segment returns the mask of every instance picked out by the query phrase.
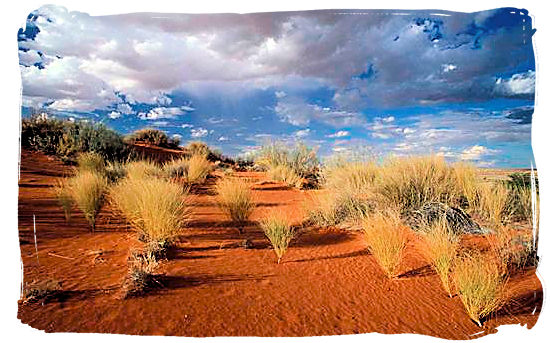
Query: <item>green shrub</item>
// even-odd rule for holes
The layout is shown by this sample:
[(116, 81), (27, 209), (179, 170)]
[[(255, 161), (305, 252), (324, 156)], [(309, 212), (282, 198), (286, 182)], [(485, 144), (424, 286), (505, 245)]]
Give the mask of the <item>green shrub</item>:
[(125, 137), (124, 140), (129, 144), (133, 144), (140, 143), (162, 147), (172, 148), (176, 147), (180, 144), (180, 140), (177, 138), (169, 138), (166, 133), (160, 130), (152, 128), (145, 128), (133, 132)]

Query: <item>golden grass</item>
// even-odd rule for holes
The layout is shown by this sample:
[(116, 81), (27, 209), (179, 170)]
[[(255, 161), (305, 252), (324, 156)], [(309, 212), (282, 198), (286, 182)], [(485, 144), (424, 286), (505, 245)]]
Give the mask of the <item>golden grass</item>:
[(140, 161), (135, 161), (127, 163), (125, 168), (126, 170), (126, 177), (129, 179), (141, 179), (156, 178), (163, 177), (164, 175), (163, 171), (158, 165), (151, 161), (145, 160), (138, 160)]
[(86, 152), (84, 153), (80, 153), (77, 157), (77, 163), (79, 171), (84, 172), (82, 171), (87, 171), (99, 173), (103, 173), (105, 168), (105, 162), (104, 158), (100, 155), (94, 152)]
[(110, 199), (116, 207), (130, 223), (144, 241), (157, 243), (162, 247), (166, 247), (174, 241), (188, 221), (189, 213), (187, 202), (188, 194), (180, 185), (169, 181), (157, 178), (127, 178), (110, 188)]
[(363, 221), (363, 229), (366, 240), (371, 252), (388, 277), (393, 279), (397, 277), (407, 240), (406, 228), (402, 224), (397, 212), (388, 210), (384, 212), (377, 212), (366, 217)]
[(239, 227), (239, 231), (242, 231), (241, 227), (249, 218), (255, 206), (252, 196), (251, 190), (247, 182), (243, 180), (234, 178), (224, 178), (216, 184), (216, 190), (218, 194), (217, 198), (218, 204), (222, 211), (228, 215), (234, 223), (235, 222)]
[(497, 230), (502, 227), (509, 216), (507, 212), (507, 208), (509, 192), (508, 188), (503, 183), (484, 183), (479, 185), (478, 189), (479, 195), (479, 205), (481, 214), (488, 220), (493, 229)]
[(477, 325), (482, 326), (481, 322), (485, 317), (494, 312), (503, 306), (505, 302), (505, 287), (507, 283), (507, 277), (503, 274), (500, 263), (492, 256), (479, 253), (474, 253), (458, 258), (454, 266), (453, 274), (453, 278), (456, 289), (466, 311), (469, 316)]
[(446, 163), (443, 157), (434, 155), (424, 156), (389, 159), (381, 166), (377, 192), (381, 195), (387, 204), (394, 208), (398, 208), (402, 210), (416, 209), (429, 202), (434, 202), (443, 203), (451, 205), (455, 203), (458, 197), (457, 183), (455, 175), (452, 168)]
[(479, 201), (478, 192), (479, 183), (478, 179), (479, 171), (476, 167), (471, 164), (463, 162), (453, 164), (453, 169), (455, 176), (459, 194), (460, 194), (466, 199), (469, 209), (473, 210), (477, 209), (479, 205)]
[(265, 235), (269, 240), (273, 247), (278, 259), (277, 263), (279, 264), (283, 256), (286, 252), (291, 241), (295, 234), (294, 230), (291, 226), (289, 219), (281, 213), (272, 214), (260, 221), (260, 225)]
[(188, 175), (189, 167), (189, 158), (185, 158), (173, 159), (164, 163), (162, 167), (166, 177), (170, 178), (186, 180)]
[(65, 218), (67, 222), (70, 222), (72, 211), (73, 204), (74, 204), (71, 191), (68, 181), (64, 179), (59, 181), (54, 187), (54, 192), (60, 205), (62, 206), (64, 213)]
[(194, 154), (189, 158), (188, 163), (188, 168), (187, 181), (190, 183), (200, 183), (204, 181), (212, 169), (212, 164), (207, 160), (206, 155), (200, 154)]
[(421, 252), (429, 262), (440, 278), (444, 289), (451, 298), (453, 294), (451, 287), (451, 268), (456, 257), (459, 244), (458, 236), (452, 232), (446, 219), (441, 217), (432, 225), (425, 232), (421, 233), (422, 240), (420, 246)]
[(68, 180), (72, 197), (80, 210), (84, 213), (86, 220), (90, 223), (92, 232), (95, 231), (96, 223), (96, 218), (100, 211), (104, 203), (104, 198), (108, 183), (106, 178), (102, 175), (95, 172), (85, 171), (80, 173)]
[(268, 169), (267, 174), (268, 178), (275, 181), (280, 181), (285, 183), (289, 186), (297, 188), (300, 188), (302, 184), (302, 179), (293, 169), (286, 165), (277, 165)]

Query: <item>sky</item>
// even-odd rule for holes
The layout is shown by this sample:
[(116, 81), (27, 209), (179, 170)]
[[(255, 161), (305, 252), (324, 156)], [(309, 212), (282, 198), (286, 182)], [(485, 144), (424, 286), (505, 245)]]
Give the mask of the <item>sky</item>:
[(107, 16), (94, 16), (49, 5), (32, 12), (17, 35), (22, 83), (22, 113), (24, 117), (35, 111), (44, 111), (56, 117), (94, 120), (123, 133), (146, 127), (155, 127), (181, 139), (182, 143), (199, 139), (231, 156), (247, 155), (270, 141), (290, 144), (301, 142), (316, 148), (320, 156), (373, 154), (377, 156), (429, 154), (440, 154), (450, 161), (467, 161), (482, 167), (530, 167), (533, 157), (531, 147), (531, 123), (535, 93), (535, 60), (532, 42), (533, 28), (526, 10), (507, 8), (471, 13), (436, 11), (375, 11), (339, 10), (242, 14), (163, 14), (141, 13)]

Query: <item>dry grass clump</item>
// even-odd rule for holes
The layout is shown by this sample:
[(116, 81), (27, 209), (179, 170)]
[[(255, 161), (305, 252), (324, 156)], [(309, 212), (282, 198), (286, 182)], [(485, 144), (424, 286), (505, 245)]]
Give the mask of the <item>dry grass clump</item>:
[(234, 178), (224, 178), (216, 184), (216, 190), (218, 194), (218, 204), (224, 213), (225, 212), (238, 227), (240, 232), (242, 232), (241, 226), (247, 222), (255, 206), (254, 202), (252, 198), (252, 193), (250, 187), (246, 181)]
[(161, 247), (168, 247), (181, 232), (182, 228), (186, 225), (189, 215), (187, 202), (188, 196), (187, 192), (178, 184), (158, 178), (143, 179), (135, 178), (127, 178), (111, 188), (110, 195), (111, 200), (145, 242), (156, 242)]
[(104, 158), (100, 155), (94, 152), (86, 152), (84, 153), (80, 153), (77, 157), (77, 163), (79, 171), (87, 171), (99, 173), (103, 173), (105, 166), (105, 162)]
[(194, 154), (189, 158), (188, 163), (188, 168), (187, 181), (194, 184), (203, 182), (206, 178), (212, 169), (212, 165), (207, 159), (206, 155), (200, 154)]
[(56, 196), (59, 203), (62, 207), (64, 212), (65, 218), (67, 222), (70, 222), (72, 212), (72, 208), (74, 203), (72, 196), (71, 190), (68, 182), (64, 179), (57, 182), (57, 183), (54, 187), (54, 191)]
[(445, 217), (441, 217), (434, 224), (421, 234), (422, 238), (421, 249), (422, 254), (423, 254), (440, 277), (444, 289), (448, 294), (450, 298), (453, 295), (451, 287), (451, 269), (454, 261), (457, 255), (457, 251), (459, 246), (459, 237), (453, 233)]
[(106, 165), (104, 171), (104, 175), (105, 175), (109, 182), (116, 182), (123, 178), (127, 175), (126, 165), (122, 163), (115, 161), (109, 161)]
[(285, 183), (289, 186), (293, 187), (300, 188), (302, 184), (302, 178), (292, 169), (286, 165), (279, 165), (268, 169), (267, 174), (268, 178), (275, 181), (280, 181)]
[(132, 251), (128, 259), (128, 273), (123, 286), (123, 297), (137, 296), (143, 294), (148, 290), (160, 284), (156, 277), (155, 272), (158, 268), (159, 264), (153, 252), (142, 252)]
[(481, 215), (485, 217), (489, 222), (493, 229), (499, 229), (509, 218), (509, 212), (507, 207), (508, 203), (509, 190), (503, 183), (483, 183), (478, 186), (479, 198), (479, 204)]
[(86, 219), (91, 224), (91, 231), (94, 232), (96, 225), (96, 219), (103, 205), (108, 183), (106, 178), (102, 175), (95, 172), (86, 171), (78, 173), (75, 177), (70, 178), (68, 182), (72, 197), (80, 210), (83, 212)]
[(402, 224), (400, 220), (399, 215), (396, 211), (388, 210), (384, 212), (377, 212), (366, 217), (363, 221), (363, 228), (365, 237), (372, 253), (386, 274), (390, 278), (396, 278), (400, 264), (402, 260), (407, 238), (406, 228)]
[(460, 163), (456, 163), (452, 166), (455, 175), (457, 188), (460, 195), (463, 196), (467, 203), (468, 208), (474, 210), (479, 207), (479, 199), (477, 190), (479, 185), (478, 177), (479, 171), (476, 167), (471, 164), (463, 162), (458, 162)]
[(278, 258), (277, 264), (279, 264), (289, 245), (295, 234), (295, 233), (288, 218), (279, 212), (278, 214), (272, 214), (260, 221), (260, 225), (265, 235), (269, 240), (273, 247)]
[(507, 278), (503, 272), (500, 263), (493, 256), (485, 255), (478, 253), (473, 253), (458, 258), (454, 266), (453, 275), (453, 279), (456, 289), (468, 315), (477, 325), (482, 326), (481, 322), (485, 317), (501, 308), (505, 302), (505, 287), (507, 283)]
[(503, 269), (513, 270), (517, 270), (537, 265), (538, 259), (536, 245), (536, 237), (534, 237), (533, 231), (522, 231), (516, 230), (509, 226), (500, 226), (495, 232), (493, 238), (495, 239), (491, 241), (493, 250), (501, 263)]
[(159, 178), (164, 176), (162, 169), (158, 165), (151, 161), (145, 160), (138, 160), (140, 161), (135, 161), (127, 163), (125, 168), (126, 170), (126, 177), (129, 179), (138, 179)]
[(380, 169), (380, 174), (377, 191), (383, 198), (387, 204), (393, 208), (398, 208), (404, 211), (417, 209), (426, 203), (442, 203), (450, 205), (455, 204), (459, 196), (455, 174), (453, 170), (445, 161), (443, 157), (433, 155), (429, 156), (425, 156), (390, 159), (384, 163)]
[(178, 159), (173, 159), (164, 163), (162, 168), (167, 178), (180, 179), (186, 180), (188, 175), (189, 167), (189, 158), (180, 158)]
[(61, 290), (61, 285), (59, 281), (52, 279), (47, 279), (40, 281), (35, 281), (30, 284), (25, 284), (25, 287), (23, 287), (22, 295), (22, 299), (23, 303), (27, 303), (39, 301), (45, 302), (50, 299), (56, 296)]

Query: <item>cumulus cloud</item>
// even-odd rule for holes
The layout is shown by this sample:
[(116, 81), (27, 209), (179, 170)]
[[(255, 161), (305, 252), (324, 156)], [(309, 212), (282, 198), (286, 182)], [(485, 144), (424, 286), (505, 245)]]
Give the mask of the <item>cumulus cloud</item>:
[(535, 90), (535, 71), (529, 71), (527, 72), (518, 74), (514, 74), (511, 78), (508, 79), (498, 78), (495, 84), (495, 89), (497, 92), (507, 96), (529, 96), (534, 94)]
[(475, 145), (463, 150), (460, 156), (461, 159), (467, 161), (476, 161), (487, 155), (493, 154), (497, 152), (496, 150), (490, 149), (484, 146), (479, 145)]
[(346, 137), (350, 135), (350, 132), (348, 131), (342, 130), (326, 136), (329, 138), (337, 138)]
[(141, 112), (137, 114), (140, 119), (148, 120), (167, 119), (182, 115), (186, 113), (184, 109), (180, 107), (156, 107), (151, 109), (147, 112)]
[(201, 138), (206, 136), (210, 133), (209, 132), (207, 129), (199, 127), (200, 128), (192, 129), (191, 130), (191, 137), (196, 138)]
[(309, 128), (307, 129), (299, 130), (295, 132), (294, 133), (295, 136), (299, 138), (301, 138), (305, 137), (309, 135), (311, 130)]
[(117, 119), (121, 117), (121, 113), (120, 112), (112, 111), (108, 114), (109, 119), (110, 118), (113, 119)]

